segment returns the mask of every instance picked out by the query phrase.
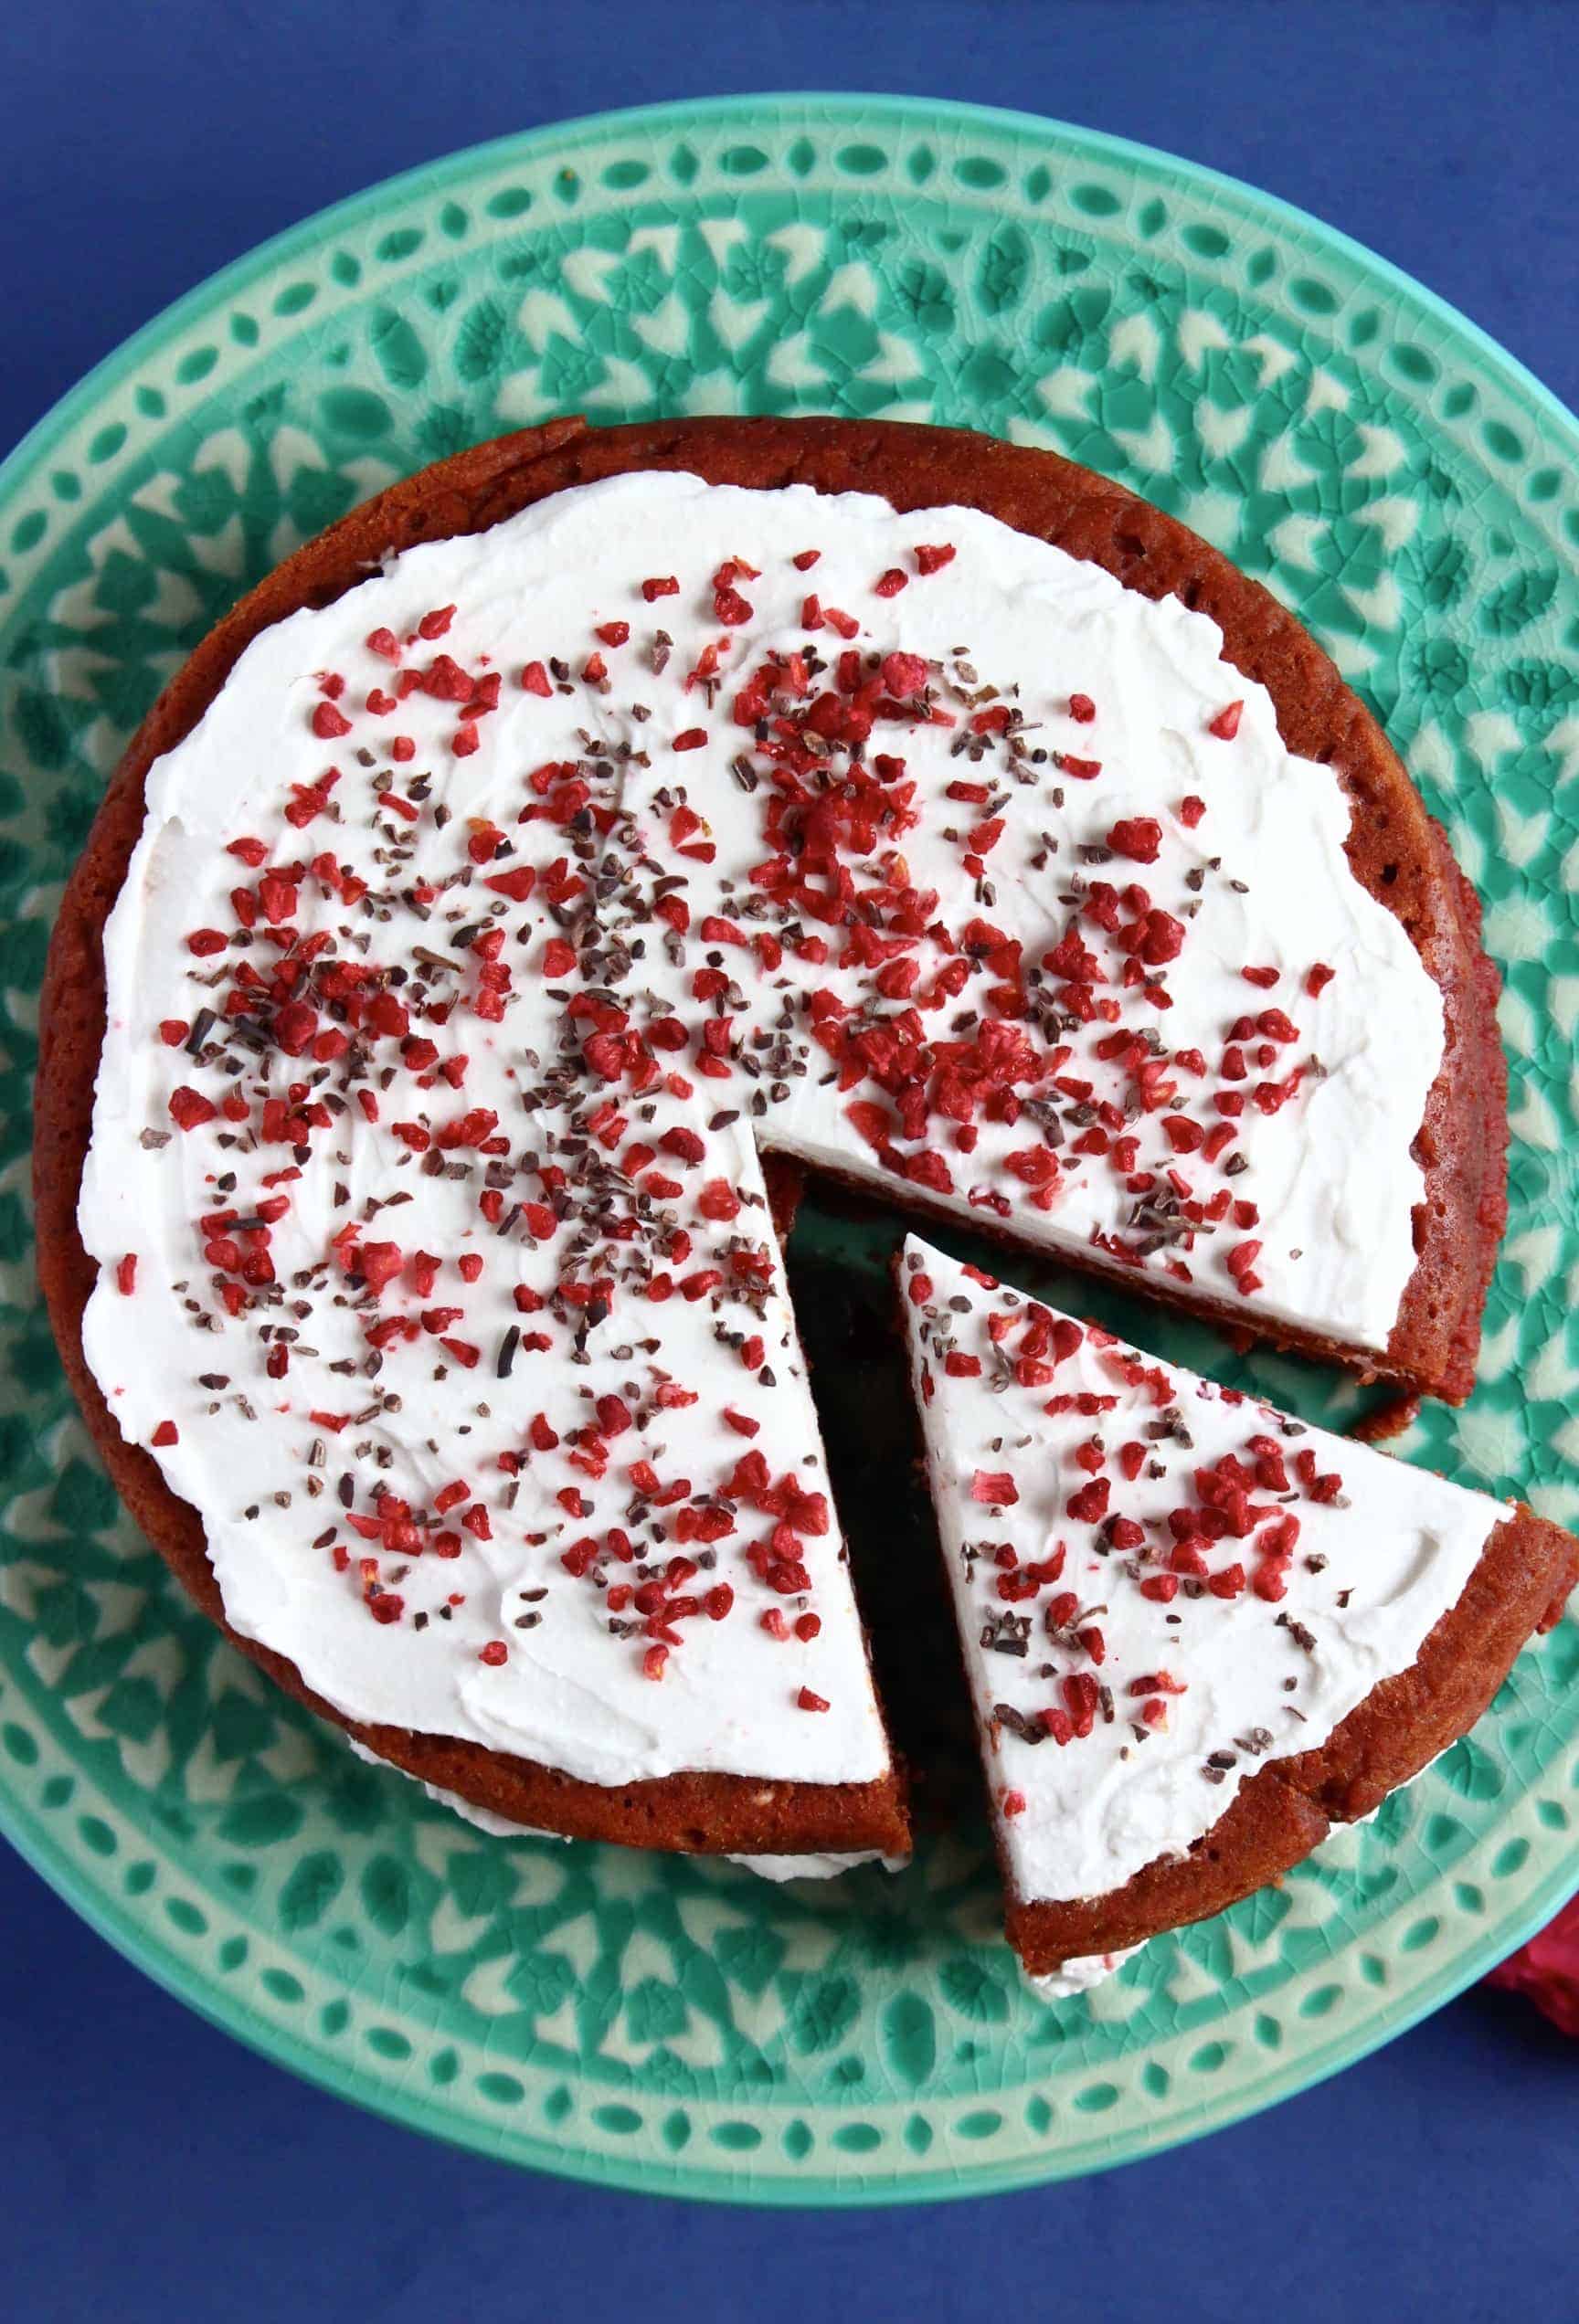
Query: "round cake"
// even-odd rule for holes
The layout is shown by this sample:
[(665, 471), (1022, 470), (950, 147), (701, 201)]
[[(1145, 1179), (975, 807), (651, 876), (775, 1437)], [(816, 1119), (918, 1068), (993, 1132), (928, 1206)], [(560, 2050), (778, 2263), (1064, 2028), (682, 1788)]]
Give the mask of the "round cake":
[(906, 1809), (871, 1680), (774, 1231), (807, 1167), (1127, 1278), (1153, 1294), (1429, 1395), (1465, 1397), (1504, 1211), (1505, 1082), (1476, 903), (1382, 733), (1293, 617), (1198, 539), (1128, 492), (1055, 457), (948, 431), (837, 420), (711, 420), (594, 430), (569, 419), (459, 455), (363, 507), (272, 573), (205, 641), (144, 722), (104, 803), (57, 925), (44, 1003), (36, 1168), (40, 1271), (69, 1372), (122, 1497), (201, 1605), (274, 1676), (406, 1772), (518, 1824), (652, 1845), (777, 1855), (904, 1852)]

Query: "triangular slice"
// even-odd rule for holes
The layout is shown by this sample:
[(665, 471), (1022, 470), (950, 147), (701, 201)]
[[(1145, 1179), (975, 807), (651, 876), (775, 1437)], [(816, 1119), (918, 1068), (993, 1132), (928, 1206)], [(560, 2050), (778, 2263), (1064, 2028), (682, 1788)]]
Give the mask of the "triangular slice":
[(1477, 1719), (1530, 1632), (1556, 1611), (1574, 1578), (1579, 1546), (1553, 1525), (1153, 1359), (911, 1238), (900, 1272), (928, 1475), (983, 1754), (1007, 1896), (1007, 1935), (1029, 1974), (1044, 1977), (1217, 1911), (1297, 1864), (1336, 1823), (1365, 1816)]

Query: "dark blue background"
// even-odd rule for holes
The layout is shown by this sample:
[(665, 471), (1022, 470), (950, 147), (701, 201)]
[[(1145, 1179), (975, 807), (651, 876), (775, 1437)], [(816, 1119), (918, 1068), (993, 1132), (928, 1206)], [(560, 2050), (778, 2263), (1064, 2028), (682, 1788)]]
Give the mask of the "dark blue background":
[[(7, 1852), (0, 1851), (0, 2307), (16, 2324), (236, 2324), (587, 2319), (885, 2318), (1225, 2320), (1274, 2307), (1282, 2324), (1354, 2319), (1471, 2320), (1573, 2315), (1578, 2054), (1518, 2002), (1481, 1991), (1323, 2088), (1206, 2143), (1071, 2187), (912, 2213), (768, 2214), (659, 2203), (520, 2175), (418, 2140), (296, 2083), (184, 2012), (107, 1950)], [(214, 268), (326, 203), (459, 145), (602, 107), (760, 88), (892, 89), (1027, 107), (1167, 147), (1283, 195), (1371, 245), (1460, 306), (1572, 403), (1579, 400), (1579, 235), (1574, 234), (1573, 25), (1560, 5), (1362, 5), (1351, 0), (1010, 0), (971, 7), (948, 0), (646, 0), (541, 8), (525, 0), (48, 0), (0, 12), (0, 450), (127, 333)]]

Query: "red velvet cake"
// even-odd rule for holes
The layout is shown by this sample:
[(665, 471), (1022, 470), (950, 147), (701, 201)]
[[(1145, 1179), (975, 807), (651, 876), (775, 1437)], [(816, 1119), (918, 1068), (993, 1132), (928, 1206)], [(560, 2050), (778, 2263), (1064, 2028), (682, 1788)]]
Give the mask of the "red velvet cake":
[[(274, 572), (197, 649), (127, 752), (66, 900), (50, 956), (37, 1104), (39, 1265), (69, 1371), (122, 1496), (201, 1605), (278, 1680), (404, 1770), (514, 1822), (648, 1845), (790, 1856), (904, 1852), (906, 1813), (871, 1680), (769, 1208), (810, 1167), (1107, 1273), (1234, 1325), (1436, 1396), (1466, 1395), (1503, 1211), (1504, 1078), (1474, 902), (1382, 733), (1292, 617), (1202, 542), (1118, 487), (1054, 457), (948, 431), (840, 421), (706, 420), (598, 430), (571, 419), (461, 455), (363, 507)], [(1147, 1917), (1100, 1912), (1072, 1937), (1066, 1899), (1044, 1956)], [(1510, 1638), (1531, 1610), (1510, 1579)]]

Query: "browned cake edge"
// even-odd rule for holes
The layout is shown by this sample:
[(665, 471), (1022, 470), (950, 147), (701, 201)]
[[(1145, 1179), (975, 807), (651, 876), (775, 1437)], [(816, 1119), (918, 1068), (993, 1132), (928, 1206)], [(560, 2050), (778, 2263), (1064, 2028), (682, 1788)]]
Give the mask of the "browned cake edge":
[(1003, 1862), (1008, 1939), (1030, 1974), (1046, 1974), (1071, 1959), (1121, 1950), (1160, 1933), (1210, 1917), (1289, 1871), (1339, 1824), (1365, 1817), (1470, 1727), (1486, 1708), (1530, 1634), (1555, 1621), (1579, 1574), (1579, 1542), (1521, 1504), (1492, 1533), (1457, 1602), (1436, 1623), (1411, 1668), (1379, 1683), (1318, 1749), (1269, 1763), (1245, 1782), (1224, 1817), (1183, 1854), (1154, 1860), (1119, 1887), (1096, 1898), (1057, 1902), (1020, 1898)]
[(842, 420), (701, 419), (598, 429), (568, 417), (467, 450), (376, 496), (278, 566), (212, 630), (154, 705), (119, 766), (63, 901), (46, 969), (35, 1112), (35, 1192), (39, 1275), (69, 1378), (122, 1499), (205, 1611), (279, 1684), (408, 1772), (510, 1818), (580, 1836), (709, 1851), (792, 1852), (904, 1848), (906, 1821), (897, 1776), (868, 1785), (822, 1786), (689, 1774), (606, 1789), (473, 1745), (357, 1724), (313, 1695), (286, 1659), (228, 1629), (196, 1513), (170, 1492), (151, 1456), (122, 1440), (82, 1355), (81, 1317), (96, 1273), (77, 1235), (76, 1212), (104, 1023), (102, 931), (141, 829), (148, 767), (192, 730), (252, 638), (295, 609), (334, 602), (395, 549), (487, 526), (567, 486), (641, 468), (680, 468), (715, 482), (877, 491), (899, 510), (965, 502), (1093, 561), (1154, 597), (1172, 593), (1217, 619), (1234, 665), (1268, 687), (1288, 747), (1333, 764), (1356, 806), (1349, 852), (1357, 877), (1402, 920), (1443, 994), (1449, 1048), (1420, 1136), (1428, 1199), (1415, 1214), (1417, 1260), (1385, 1357), (1371, 1357), (1306, 1334), (1278, 1332), (1280, 1340), (1457, 1399), (1470, 1386), (1482, 1299), (1504, 1213), (1505, 1080), (1494, 1015), (1497, 976), (1478, 951), (1475, 900), (1380, 730), (1290, 614), (1193, 534), (1118, 487), (1056, 457), (959, 431)]

